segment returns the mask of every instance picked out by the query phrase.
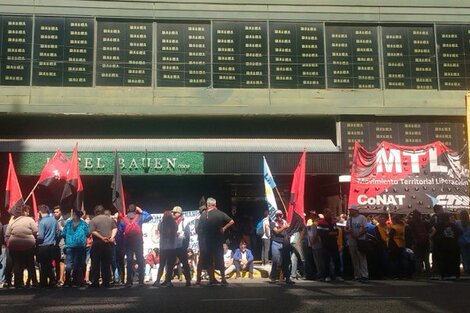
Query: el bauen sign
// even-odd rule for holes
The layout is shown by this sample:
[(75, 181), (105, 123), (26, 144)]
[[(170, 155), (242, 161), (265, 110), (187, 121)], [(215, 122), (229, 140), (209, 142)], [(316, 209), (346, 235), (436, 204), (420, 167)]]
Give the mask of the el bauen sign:
[[(122, 175), (179, 175), (204, 174), (204, 158), (203, 153), (199, 152), (118, 152)], [(114, 152), (79, 152), (80, 175), (113, 175), (114, 165)], [(16, 162), (18, 169), (20, 175), (39, 175), (42, 169), (50, 157), (54, 156), (54, 152), (26, 152), (18, 154)], [(70, 158), (72, 153), (64, 153)]]

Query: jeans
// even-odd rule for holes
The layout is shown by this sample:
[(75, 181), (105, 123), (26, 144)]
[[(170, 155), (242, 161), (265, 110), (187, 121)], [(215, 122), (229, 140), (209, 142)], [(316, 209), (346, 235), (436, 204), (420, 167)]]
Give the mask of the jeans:
[(15, 275), (15, 279), (14, 283), (15, 287), (19, 288), (24, 286), (23, 272), (24, 272), (25, 267), (28, 271), (28, 281), (31, 280), (33, 284), (37, 284), (37, 280), (34, 261), (34, 248), (27, 250), (10, 250), (10, 255), (12, 260), (13, 266), (13, 271)]
[(175, 249), (163, 249), (165, 250), (160, 250), (160, 264), (157, 277), (156, 282), (160, 282), (161, 276), (163, 275), (163, 271), (165, 268), (165, 278), (164, 282), (166, 283), (171, 282), (174, 267), (176, 258), (175, 253)]
[(270, 275), (270, 280), (276, 280), (278, 276), (278, 267), (281, 266), (283, 274), (285, 279), (290, 280), (290, 273), (289, 269), (290, 265), (290, 247), (284, 247), (283, 244), (272, 240), (271, 250), (272, 254), (272, 267)]
[(183, 271), (185, 278), (186, 282), (190, 282), (191, 280), (191, 274), (188, 261), (187, 254), (187, 248), (181, 247), (175, 249), (176, 256), (179, 260), (179, 261), (182, 265)]
[(83, 285), (83, 280), (85, 268), (84, 266), (85, 264), (86, 252), (85, 247), (74, 247), (72, 248), (66, 248), (66, 267), (65, 269), (66, 273), (65, 280), (65, 284)]
[(110, 285), (111, 271), (112, 251), (113, 245), (102, 241), (95, 240), (92, 245), (90, 253), (91, 259), (91, 266), (90, 275), (91, 281), (93, 285), (98, 286), (100, 275), (104, 286)]
[(262, 259), (262, 264), (264, 265), (268, 264), (269, 260), (270, 241), (270, 239), (262, 239), (262, 251), (261, 255)]
[[(56, 284), (56, 277), (53, 269), (52, 262), (56, 256), (57, 249), (55, 245), (48, 245), (44, 246), (38, 246), (37, 259), (40, 265), (40, 283), (41, 287), (52, 286)], [(56, 266), (60, 266), (58, 263)]]
[[(238, 277), (240, 277), (240, 273), (242, 270), (240, 262), (240, 260), (233, 260), (234, 265), (235, 265), (237, 276)], [(253, 275), (253, 270), (254, 266), (253, 261), (249, 261), (251, 262), (248, 262), (244, 270), (248, 270), (250, 277)]]
[(359, 278), (363, 278), (368, 279), (369, 277), (367, 260), (366, 255), (359, 251), (357, 243), (357, 240), (351, 238), (349, 241), (349, 251), (350, 253), (354, 271), (354, 278), (358, 279)]
[[(336, 277), (340, 277), (342, 276), (340, 268), (341, 268), (339, 253), (336, 247), (329, 247), (327, 248), (323, 248), (324, 253), (325, 257), (324, 257), (326, 268), (326, 275), (330, 277), (332, 280), (336, 279)], [(333, 264), (333, 269), (332, 267)]]
[(127, 273), (126, 284), (132, 284), (134, 275), (134, 254), (137, 260), (138, 268), (138, 273), (139, 283), (144, 283), (145, 265), (143, 253), (143, 243), (138, 241), (134, 242), (128, 242), (125, 247), (127, 262)]
[(7, 260), (7, 252), (5, 247), (3, 246), (1, 247), (0, 262), (0, 284), (5, 282), (5, 271)]
[(323, 248), (319, 248), (317, 249), (312, 249), (312, 252), (316, 270), (316, 273), (315, 278), (317, 279), (321, 279), (325, 278), (325, 264)]

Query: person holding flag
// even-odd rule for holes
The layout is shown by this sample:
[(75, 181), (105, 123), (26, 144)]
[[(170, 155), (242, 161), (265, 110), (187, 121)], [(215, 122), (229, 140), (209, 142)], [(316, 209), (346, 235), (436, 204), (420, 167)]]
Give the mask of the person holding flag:
[(272, 237), (271, 251), (272, 255), (272, 266), (271, 271), (269, 276), (270, 280), (270, 283), (278, 283), (278, 267), (281, 266), (283, 274), (287, 284), (295, 284), (290, 278), (290, 247), (289, 238), (287, 234), (287, 230), (290, 226), (287, 221), (283, 219), (283, 215), (282, 211), (278, 210), (275, 213), (275, 217), (273, 221), (271, 221)]
[(299, 260), (300, 260), (302, 269), (304, 267), (305, 261), (302, 244), (305, 233), (304, 195), (305, 185), (306, 157), (306, 152), (304, 149), (300, 160), (295, 170), (291, 190), (289, 205), (287, 213), (287, 221), (290, 226), (286, 233), (289, 237), (289, 242), (292, 248), (291, 259), (291, 277), (298, 279), (298, 274), (297, 272)]
[(265, 196), (268, 207), (269, 215), (272, 220), (273, 220), (275, 216), (275, 212), (277, 211), (277, 205), (273, 191), (277, 186), (272, 175), (269, 167), (265, 157), (263, 155), (263, 171), (265, 190)]
[[(277, 187), (265, 157), (263, 155), (263, 171), (265, 190), (265, 198), (267, 203), (268, 209), (265, 213), (260, 226), (260, 234), (262, 241), (262, 265), (268, 264), (269, 260), (269, 252), (271, 244), (271, 232), (270, 221), (275, 219), (275, 212), (278, 211), (276, 200), (273, 191)], [(280, 198), (285, 210), (285, 207), (281, 197)]]

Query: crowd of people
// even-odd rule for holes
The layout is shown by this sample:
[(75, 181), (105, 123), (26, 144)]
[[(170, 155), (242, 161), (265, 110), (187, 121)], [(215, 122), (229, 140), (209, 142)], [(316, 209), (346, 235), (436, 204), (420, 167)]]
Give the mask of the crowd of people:
[(468, 211), (463, 210), (458, 215), (444, 212), (442, 206), (434, 205), (434, 215), (424, 215), (416, 210), (407, 215), (390, 215), (386, 213), (382, 214), (365, 216), (360, 214), (360, 208), (353, 206), (349, 209), (349, 217), (342, 215), (336, 218), (330, 209), (325, 209), (322, 214), (311, 213), (311, 217), (307, 222), (305, 240), (310, 259), (305, 265), (305, 269), (312, 278), (323, 281), (342, 280), (344, 278), (351, 278), (365, 283), (370, 279), (399, 279), (410, 278), (413, 274), (418, 273), (422, 276), (437, 279), (458, 279), (461, 275), (461, 263), (464, 275), (470, 275), (470, 225)]
[[(324, 209), (321, 214), (311, 211), (305, 225), (290, 225), (284, 218), (284, 213), (278, 209), (271, 220), (268, 210), (257, 227), (250, 226), (251, 236), (242, 235), (234, 236), (234, 231), (243, 228), (236, 216), (231, 217), (218, 208), (215, 198), (209, 198), (199, 206), (200, 215), (195, 224), (198, 241), (198, 251), (189, 248), (190, 234), (189, 223), (184, 222), (182, 207), (176, 206), (170, 211), (165, 211), (158, 226), (159, 246), (148, 250), (144, 257), (142, 224), (153, 218), (148, 212), (133, 204), (128, 205), (126, 214), (118, 213), (113, 215), (101, 205), (96, 206), (92, 217), (79, 210), (73, 211), (68, 219), (63, 218), (60, 206), (51, 210), (45, 205), (39, 205), (39, 222), (30, 217), (30, 207), (26, 205), (2, 227), (2, 246), (0, 280), (5, 288), (14, 287), (18, 289), (30, 287), (47, 288), (81, 286), (92, 288), (105, 287), (120, 284), (130, 287), (136, 282), (139, 287), (152, 280), (154, 287), (172, 287), (174, 277), (185, 278), (185, 286), (200, 285), (205, 276), (208, 286), (227, 285), (227, 278), (254, 277), (254, 249), (261, 249), (261, 267), (269, 269), (269, 283), (294, 284), (296, 279), (313, 279), (326, 282), (352, 279), (365, 283), (370, 279), (400, 279), (410, 277), (416, 272), (442, 279), (457, 279), (462, 273), (459, 265), (463, 264), (464, 274), (470, 274), (470, 223), (468, 211), (461, 211), (458, 216), (445, 212), (441, 206), (435, 205), (433, 215), (427, 216), (415, 210), (407, 216), (383, 214), (369, 216), (361, 215), (359, 207), (351, 206), (347, 215), (336, 216), (331, 209)], [(35, 272), (39, 266), (39, 280)]]

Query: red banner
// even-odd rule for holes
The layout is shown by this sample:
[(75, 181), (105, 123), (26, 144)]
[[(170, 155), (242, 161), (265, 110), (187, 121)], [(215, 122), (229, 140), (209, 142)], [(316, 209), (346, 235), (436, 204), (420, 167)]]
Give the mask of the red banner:
[(469, 175), (467, 150), (463, 148), (462, 152), (454, 152), (442, 143), (438, 141), (424, 146), (400, 146), (387, 142), (383, 142), (373, 151), (366, 150), (359, 143), (355, 144), (351, 174), (351, 182), (349, 196), (349, 206), (354, 205), (360, 207), (362, 213), (380, 213), (393, 212), (406, 214), (416, 209), (423, 213), (433, 213), (432, 209), (435, 204), (442, 205), (446, 211), (452, 212), (464, 209), (469, 209), (468, 182)]

